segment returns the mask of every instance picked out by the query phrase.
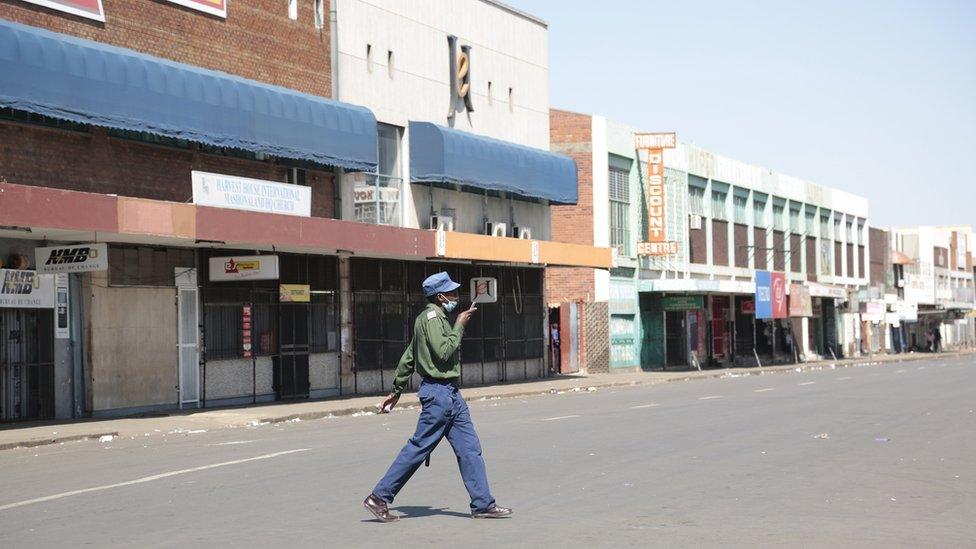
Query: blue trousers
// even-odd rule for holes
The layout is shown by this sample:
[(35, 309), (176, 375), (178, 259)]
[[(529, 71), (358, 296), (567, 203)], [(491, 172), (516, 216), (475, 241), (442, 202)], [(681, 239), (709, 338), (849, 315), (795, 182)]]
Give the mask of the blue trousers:
[(373, 494), (391, 504), (398, 493), (443, 438), (447, 438), (456, 455), (462, 479), (471, 499), (470, 505), (473, 512), (485, 511), (496, 503), (490, 493), (480, 442), (471, 420), (468, 407), (457, 388), (451, 384), (424, 380), (421, 384), (418, 393), (422, 408), (415, 433), (404, 446), (387, 472), (373, 490)]

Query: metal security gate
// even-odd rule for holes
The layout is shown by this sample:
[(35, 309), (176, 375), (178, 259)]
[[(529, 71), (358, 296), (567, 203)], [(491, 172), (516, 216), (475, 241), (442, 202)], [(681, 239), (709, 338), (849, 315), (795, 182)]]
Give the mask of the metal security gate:
[(280, 343), (278, 355), (273, 357), (274, 385), (278, 399), (287, 399), (308, 398), (310, 385), (309, 370), (310, 337), (309, 304), (291, 304), (281, 303), (279, 307), (279, 323)]
[(200, 360), (199, 337), (199, 292), (196, 282), (196, 269), (189, 269), (177, 268), (176, 272), (178, 320), (178, 344), (179, 392), (180, 408), (187, 406), (195, 407), (199, 405), (200, 395)]
[(53, 309), (0, 309), (0, 421), (49, 418), (54, 416), (54, 342)]

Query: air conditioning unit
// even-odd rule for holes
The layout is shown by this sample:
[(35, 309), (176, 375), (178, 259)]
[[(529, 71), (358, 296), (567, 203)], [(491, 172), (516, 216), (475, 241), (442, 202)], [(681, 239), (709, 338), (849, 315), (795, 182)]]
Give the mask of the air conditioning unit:
[(689, 221), (690, 229), (698, 230), (702, 229), (702, 215), (692, 214), (689, 217)]
[(487, 221), (485, 224), (485, 234), (491, 236), (499, 237), (503, 237), (507, 236), (507, 224), (498, 222)]
[(429, 227), (432, 230), (450, 232), (454, 232), (454, 220), (453, 216), (441, 215), (431, 215)]
[(531, 228), (527, 227), (514, 227), (513, 230), (513, 234), (516, 238), (521, 239), (531, 240), (532, 238)]

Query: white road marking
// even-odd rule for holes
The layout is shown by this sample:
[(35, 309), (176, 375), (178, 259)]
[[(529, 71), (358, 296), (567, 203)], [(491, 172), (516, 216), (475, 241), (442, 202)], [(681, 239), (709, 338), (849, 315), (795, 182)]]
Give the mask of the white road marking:
[(566, 419), (580, 417), (579, 415), (568, 415), (566, 416), (560, 416), (549, 418), (542, 419), (542, 421), (552, 421)]
[(641, 409), (655, 407), (659, 406), (659, 404), (653, 403), (652, 404), (648, 404), (642, 405), (632, 406), (631, 409)]
[(773, 388), (762, 388), (764, 389), (760, 389), (754, 390), (754, 392), (759, 393), (763, 392), (772, 391), (775, 389)]
[(77, 495), (116, 488), (145, 483), (174, 476), (211, 469), (226, 466), (267, 459), (310, 450), (306, 448), (279, 452), (248, 458), (206, 465), (187, 469), (177, 470), (118, 483), (70, 491), (8, 504), (0, 506), (0, 511), (3, 511), (23, 506), (55, 500)]
[(706, 397), (701, 397), (697, 400), (704, 400), (717, 399), (724, 398), (721, 396), (704, 396)]
[(924, 366), (921, 366), (916, 369), (918, 370), (923, 370), (928, 369)]
[(848, 380), (852, 378), (849, 376), (844, 376), (842, 377), (837, 378), (838, 381), (843, 380)]
[(904, 373), (906, 371), (903, 369), (898, 369), (900, 370), (896, 370), (895, 373), (898, 374)]
[(208, 446), (217, 446), (234, 445), (247, 444), (257, 442), (254, 440), (241, 440), (239, 441), (233, 441), (211, 444)]
[(800, 387), (801, 386), (811, 385), (817, 383), (814, 381), (809, 381), (807, 382), (799, 383)]

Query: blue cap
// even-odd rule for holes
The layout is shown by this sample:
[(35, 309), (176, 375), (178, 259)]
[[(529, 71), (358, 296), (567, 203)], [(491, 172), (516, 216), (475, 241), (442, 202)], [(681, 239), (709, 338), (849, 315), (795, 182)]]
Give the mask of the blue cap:
[(440, 272), (426, 278), (422, 284), (425, 296), (430, 297), (440, 293), (448, 293), (458, 289), (460, 285), (452, 280), (447, 272)]

